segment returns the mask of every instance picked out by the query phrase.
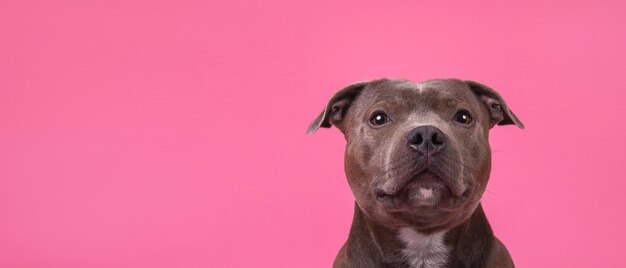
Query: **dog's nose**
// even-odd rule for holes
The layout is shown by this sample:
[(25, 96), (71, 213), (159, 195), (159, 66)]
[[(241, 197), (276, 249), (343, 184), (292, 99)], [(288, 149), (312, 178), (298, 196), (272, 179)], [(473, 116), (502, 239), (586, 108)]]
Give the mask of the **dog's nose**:
[(445, 146), (445, 142), (446, 138), (443, 132), (439, 128), (432, 126), (421, 126), (415, 128), (409, 132), (407, 136), (408, 140), (408, 145), (414, 150), (422, 154), (431, 155), (436, 153), (442, 150)]

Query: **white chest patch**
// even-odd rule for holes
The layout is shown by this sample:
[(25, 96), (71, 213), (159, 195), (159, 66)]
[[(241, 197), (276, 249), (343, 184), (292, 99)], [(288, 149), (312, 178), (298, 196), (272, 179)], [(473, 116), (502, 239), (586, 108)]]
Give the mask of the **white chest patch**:
[(434, 268), (445, 267), (448, 259), (450, 249), (445, 244), (444, 239), (445, 231), (442, 231), (430, 234), (423, 234), (409, 228), (404, 228), (399, 231), (398, 237), (404, 242), (405, 246), (402, 251), (403, 260), (415, 268)]

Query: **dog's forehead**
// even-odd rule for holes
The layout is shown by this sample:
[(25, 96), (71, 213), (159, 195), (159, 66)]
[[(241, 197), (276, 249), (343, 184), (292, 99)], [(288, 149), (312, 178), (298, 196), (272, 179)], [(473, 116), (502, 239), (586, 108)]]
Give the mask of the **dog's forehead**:
[(386, 80), (373, 81), (363, 92), (364, 99), (374, 103), (381, 102), (388, 102), (397, 105), (408, 103), (415, 104), (416, 100), (423, 104), (428, 103), (435, 104), (448, 103), (452, 104), (460, 102), (465, 102), (473, 97), (468, 85), (463, 81), (455, 79), (442, 79), (430, 80), (418, 83), (407, 80)]

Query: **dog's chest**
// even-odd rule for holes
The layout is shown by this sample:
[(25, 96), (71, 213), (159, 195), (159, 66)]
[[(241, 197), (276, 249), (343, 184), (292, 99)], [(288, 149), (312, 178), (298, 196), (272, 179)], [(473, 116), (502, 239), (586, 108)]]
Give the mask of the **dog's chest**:
[(450, 250), (444, 241), (444, 237), (445, 231), (429, 234), (423, 234), (409, 228), (402, 228), (397, 236), (404, 242), (404, 247), (401, 252), (401, 255), (404, 262), (415, 268), (434, 268), (445, 267), (449, 257), (449, 252)]

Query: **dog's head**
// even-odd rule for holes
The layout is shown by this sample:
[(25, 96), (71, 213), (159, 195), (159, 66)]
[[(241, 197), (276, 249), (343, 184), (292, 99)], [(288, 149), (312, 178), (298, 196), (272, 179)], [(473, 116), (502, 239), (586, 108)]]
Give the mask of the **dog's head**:
[(332, 97), (323, 111), (309, 126), (308, 132), (312, 133), (319, 128), (335, 126), (342, 131), (347, 141), (345, 157), (345, 169), (348, 181), (357, 203), (364, 213), (379, 223), (390, 228), (410, 226), (426, 232), (450, 228), (466, 220), (478, 205), (489, 178), (491, 163), (491, 156), (488, 135), (490, 129), (496, 125), (514, 124), (523, 129), (523, 125), (512, 112), (499, 94), (490, 88), (477, 82), (452, 79), (431, 80), (420, 83), (403, 80), (384, 79), (353, 84), (339, 91)]

